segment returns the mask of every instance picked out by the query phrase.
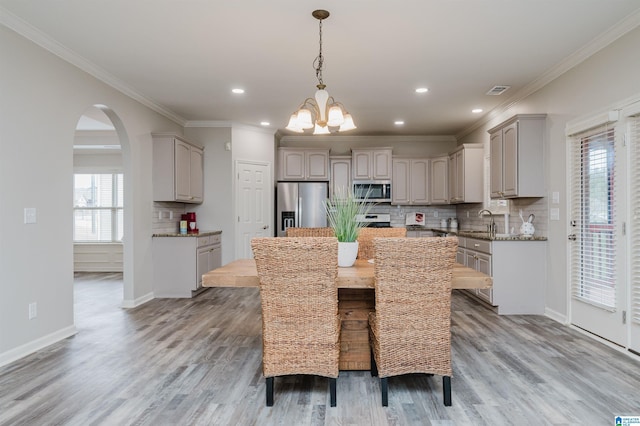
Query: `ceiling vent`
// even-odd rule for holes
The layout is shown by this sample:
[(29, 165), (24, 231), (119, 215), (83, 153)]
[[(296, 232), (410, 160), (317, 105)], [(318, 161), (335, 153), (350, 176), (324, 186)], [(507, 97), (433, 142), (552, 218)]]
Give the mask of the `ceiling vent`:
[(493, 95), (495, 96), (500, 95), (506, 91), (511, 87), (509, 86), (501, 85), (497, 85), (492, 88), (485, 94), (489, 95)]

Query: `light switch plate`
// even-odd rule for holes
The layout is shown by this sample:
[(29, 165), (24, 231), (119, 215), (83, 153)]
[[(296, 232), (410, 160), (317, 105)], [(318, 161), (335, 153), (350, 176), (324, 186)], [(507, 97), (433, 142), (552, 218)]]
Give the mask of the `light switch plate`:
[(554, 220), (556, 221), (560, 220), (559, 213), (559, 208), (551, 208), (550, 211), (550, 220)]
[(553, 193), (552, 191), (552, 203), (555, 204), (559, 204), (559, 193), (558, 191), (554, 191)]
[(35, 224), (36, 222), (36, 208), (24, 208), (24, 223), (27, 224)]

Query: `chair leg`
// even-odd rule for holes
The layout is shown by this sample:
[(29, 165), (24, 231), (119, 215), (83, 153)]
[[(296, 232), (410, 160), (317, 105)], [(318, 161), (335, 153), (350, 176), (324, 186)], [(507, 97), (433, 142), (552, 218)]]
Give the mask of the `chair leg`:
[(266, 380), (266, 406), (270, 407), (273, 406), (274, 400), (274, 377), (267, 377)]
[(452, 405), (451, 392), (451, 377), (449, 376), (443, 376), (443, 391), (444, 405), (446, 406), (450, 406)]
[(382, 395), (382, 406), (384, 407), (388, 406), (388, 379), (389, 378), (385, 377), (380, 379)]
[(332, 407), (336, 407), (336, 399), (337, 401), (336, 395), (337, 379), (335, 378), (329, 378), (330, 392), (330, 406)]
[(371, 350), (370, 354), (372, 355), (370, 356), (371, 362), (370, 366), (371, 364), (370, 370), (372, 378), (373, 377), (377, 377), (378, 375), (377, 365), (375, 361), (375, 358), (373, 350)]

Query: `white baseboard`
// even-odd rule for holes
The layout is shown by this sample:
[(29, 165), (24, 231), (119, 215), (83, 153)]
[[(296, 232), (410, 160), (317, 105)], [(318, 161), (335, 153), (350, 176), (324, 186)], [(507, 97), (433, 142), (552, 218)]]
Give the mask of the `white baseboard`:
[(123, 300), (121, 307), (124, 308), (134, 308), (148, 302), (149, 301), (154, 299), (154, 294), (155, 293), (151, 292), (147, 294), (133, 300), (129, 299), (127, 299)]
[(560, 313), (551, 309), (547, 308), (545, 308), (545, 316), (546, 316), (562, 324), (567, 324), (569, 323), (567, 318), (566, 315)]
[(35, 352), (43, 348), (76, 334), (77, 332), (75, 325), (72, 325), (18, 347), (0, 354), (0, 367), (6, 365)]

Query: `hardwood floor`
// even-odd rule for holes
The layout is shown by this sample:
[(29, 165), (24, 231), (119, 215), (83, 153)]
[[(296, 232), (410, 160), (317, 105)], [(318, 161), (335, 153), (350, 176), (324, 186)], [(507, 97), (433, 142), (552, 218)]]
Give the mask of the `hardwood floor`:
[(453, 349), (452, 407), (443, 407), (441, 377), (405, 376), (389, 379), (389, 407), (381, 408), (379, 380), (367, 372), (343, 371), (338, 379), (338, 407), (330, 408), (327, 379), (304, 376), (275, 378), (275, 407), (265, 407), (265, 381), (261, 374), (261, 327), (258, 289), (252, 288), (212, 288), (193, 299), (157, 299), (135, 309), (121, 310), (122, 284), (120, 275), (80, 275), (76, 279), (76, 319), (78, 334), (0, 369), (0, 425), (100, 425), (237, 425), (273, 424), (292, 425), (470, 425), (613, 424), (614, 415), (640, 415), (640, 362), (542, 316), (498, 316), (461, 293), (454, 292), (452, 321)]

